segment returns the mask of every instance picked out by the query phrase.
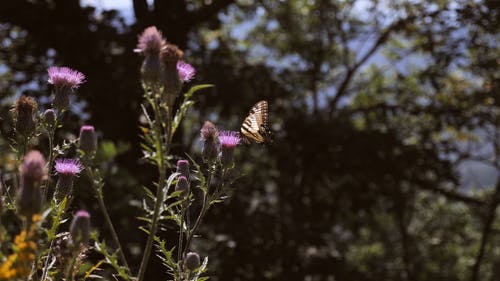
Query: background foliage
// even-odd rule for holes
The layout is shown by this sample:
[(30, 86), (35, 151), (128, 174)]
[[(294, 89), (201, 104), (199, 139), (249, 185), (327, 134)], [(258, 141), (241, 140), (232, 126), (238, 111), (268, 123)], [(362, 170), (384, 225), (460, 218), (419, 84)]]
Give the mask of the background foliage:
[[(138, 131), (141, 95), (139, 80), (140, 57), (133, 53), (138, 35), (146, 26), (156, 25), (170, 41), (186, 51), (186, 59), (198, 69), (197, 80), (217, 87), (198, 96), (195, 110), (176, 137), (177, 152), (199, 150), (198, 130), (205, 119), (227, 129), (236, 129), (252, 104), (262, 99), (268, 99), (276, 141), (271, 147), (250, 146), (240, 148), (238, 168), (245, 174), (238, 182), (232, 199), (209, 215), (204, 225), (202, 243), (195, 245), (203, 256), (210, 255), (212, 280), (418, 280), (498, 280), (500, 259), (497, 210), (500, 198), (500, 182), (498, 178), (500, 147), (499, 116), (500, 94), (499, 45), (500, 9), (497, 1), (379, 1), (275, 0), (160, 1), (132, 0), (134, 15), (124, 19), (116, 10), (104, 10), (76, 0), (3, 1), (0, 7), (0, 75), (2, 147), (6, 146), (10, 135), (9, 110), (13, 100), (21, 93), (36, 97), (47, 95), (45, 69), (51, 65), (68, 65), (85, 73), (88, 81), (80, 90), (74, 111), (102, 132), (104, 159), (114, 159), (103, 167), (107, 186), (105, 197), (134, 268), (138, 266), (144, 237), (137, 228), (140, 223), (135, 218), (141, 183), (150, 182), (156, 173), (140, 159)], [(84, 183), (77, 190), (78, 204), (92, 210), (97, 208)], [(147, 280), (160, 280), (159, 260), (148, 272)], [(464, 170), (481, 170), (472, 183)], [(2, 155), (1, 169), (8, 169), (9, 155)], [(80, 124), (75, 121), (66, 134), (76, 134)], [(100, 229), (103, 221), (95, 214), (93, 224)]]

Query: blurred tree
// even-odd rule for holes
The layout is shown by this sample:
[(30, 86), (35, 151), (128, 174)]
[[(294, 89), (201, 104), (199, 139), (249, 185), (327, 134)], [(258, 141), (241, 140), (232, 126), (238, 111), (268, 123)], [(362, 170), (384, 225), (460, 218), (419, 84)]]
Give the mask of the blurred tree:
[[(239, 180), (232, 200), (212, 213), (204, 226), (206, 242), (194, 246), (209, 256), (215, 280), (497, 280), (500, 257), (495, 245), (499, 241), (497, 211), (500, 198), (500, 181), (495, 178), (496, 185), (481, 190), (461, 188), (457, 168), (465, 163), (478, 162), (491, 166), (497, 177), (500, 165), (498, 33), (500, 9), (494, 1), (300, 1), (154, 1), (150, 7), (145, 0), (133, 0), (136, 23), (129, 26), (114, 10), (97, 13), (94, 7), (82, 7), (77, 0), (41, 1), (10, 1), (0, 5), (0, 33), (3, 37), (0, 58), (8, 82), (0, 82), (1, 92), (9, 95), (33, 87), (32, 95), (45, 95), (44, 70), (48, 64), (65, 64), (78, 69), (88, 75), (88, 82), (80, 92), (91, 122), (103, 132), (104, 138), (131, 144), (131, 150), (118, 159), (118, 164), (133, 178), (145, 183), (153, 174), (136, 160), (140, 155), (136, 127), (141, 96), (138, 74), (140, 59), (132, 53), (138, 33), (149, 24), (158, 26), (170, 41), (187, 50), (187, 60), (197, 65), (198, 80), (216, 84), (216, 89), (199, 97), (197, 110), (178, 138), (179, 152), (196, 148), (199, 125), (208, 117), (225, 128), (237, 128), (251, 105), (262, 98), (270, 101), (272, 126), (276, 133), (275, 145), (268, 147), (240, 147), (241, 170), (246, 176)], [(109, 175), (110, 194), (126, 189), (126, 199), (109, 203), (115, 205), (114, 218), (137, 215), (126, 204), (137, 197), (139, 188), (132, 181), (116, 181), (117, 176)], [(129, 220), (123, 219), (119, 228), (131, 246), (139, 246), (141, 234), (133, 231)], [(151, 268), (149, 280), (157, 280), (155, 269)]]

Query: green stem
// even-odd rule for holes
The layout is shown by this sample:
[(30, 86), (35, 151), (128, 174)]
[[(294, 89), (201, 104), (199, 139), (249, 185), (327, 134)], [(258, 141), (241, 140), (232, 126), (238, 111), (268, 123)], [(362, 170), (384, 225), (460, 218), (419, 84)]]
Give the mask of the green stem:
[(95, 178), (94, 174), (91, 167), (87, 165), (86, 170), (88, 175), (91, 180), (93, 189), (96, 194), (100, 208), (104, 216), (106, 224), (111, 232), (112, 238), (114, 242), (118, 248), (118, 254), (124, 265), (129, 273), (131, 272), (130, 268), (127, 262), (115, 229), (104, 202), (104, 197), (103, 199), (101, 180)]
[[(184, 257), (182, 256), (183, 238), (184, 221), (184, 217), (186, 214), (186, 208), (188, 208), (184, 206), (184, 202), (183, 201), (181, 212), (181, 217), (179, 233), (178, 244), (179, 242), (178, 249), (178, 261), (182, 261), (180, 260)], [(181, 267), (182, 269), (182, 264)], [(186, 198), (185, 200), (187, 200)]]
[(168, 151), (170, 146), (171, 136), (171, 108), (168, 108), (166, 128), (167, 130), (165, 152), (163, 148), (162, 137), (162, 129), (160, 108), (157, 102), (158, 97), (154, 97), (152, 104), (155, 117), (155, 125), (154, 129), (155, 133), (155, 148), (157, 155), (157, 162), (159, 174), (159, 179), (157, 187), (155, 206), (153, 214), (151, 227), (138, 274), (137, 281), (142, 281), (144, 277), (149, 260), (155, 236), (157, 231), (159, 220), (161, 206), (163, 203), (163, 187), (166, 177), (165, 155), (168, 155)]
[(48, 169), (49, 173), (49, 177), (45, 181), (43, 185), (43, 200), (47, 200), (48, 191), (50, 184), (50, 174), (51, 174), (54, 161), (54, 146), (55, 132), (57, 128), (58, 124), (58, 121), (61, 115), (62, 114), (58, 112), (55, 120), (53, 125), (48, 128), (49, 150)]
[(202, 208), (192, 228), (189, 232), (189, 234), (187, 238), (185, 247), (183, 251), (183, 255), (184, 257), (189, 249), (189, 248), (195, 233), (197, 229), (201, 223), (202, 219), (208, 209), (207, 200), (209, 205), (210, 201), (209, 194), (210, 185), (212, 177), (212, 171), (210, 171), (210, 172), (207, 179), (207, 186), (206, 188), (207, 190), (203, 197)]

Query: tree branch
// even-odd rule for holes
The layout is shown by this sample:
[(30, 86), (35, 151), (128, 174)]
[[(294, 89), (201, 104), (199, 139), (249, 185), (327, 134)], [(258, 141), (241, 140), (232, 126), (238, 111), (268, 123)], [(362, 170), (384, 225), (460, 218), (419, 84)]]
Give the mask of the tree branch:
[(481, 237), (480, 247), (474, 264), (472, 270), (471, 277), (470, 281), (475, 281), (479, 280), (479, 274), (480, 268), (486, 249), (487, 244), (490, 237), (492, 233), (492, 228), (496, 215), (496, 211), (498, 206), (500, 202), (500, 178), (498, 178), (494, 193), (491, 198), (487, 214), (484, 223), (482, 232)]
[(133, 7), (136, 20), (139, 25), (148, 25), (149, 19), (151, 18), (147, 2), (146, 0), (133, 0)]

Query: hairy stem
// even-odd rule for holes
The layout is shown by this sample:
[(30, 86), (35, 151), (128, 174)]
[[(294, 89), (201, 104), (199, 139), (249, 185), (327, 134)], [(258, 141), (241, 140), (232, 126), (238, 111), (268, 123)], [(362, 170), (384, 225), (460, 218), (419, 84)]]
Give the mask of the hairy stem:
[(157, 162), (159, 177), (157, 188), (155, 205), (151, 225), (150, 231), (144, 252), (139, 271), (137, 279), (138, 281), (142, 281), (149, 261), (154, 240), (158, 227), (161, 206), (163, 203), (163, 188), (166, 178), (166, 169), (165, 156), (167, 156), (170, 145), (171, 137), (171, 123), (172, 118), (171, 113), (171, 107), (168, 107), (166, 129), (166, 145), (163, 147), (162, 135), (163, 127), (161, 121), (161, 116), (160, 107), (157, 101), (158, 97), (154, 97), (152, 104), (155, 117), (154, 127), (155, 135), (155, 148), (157, 155)]

